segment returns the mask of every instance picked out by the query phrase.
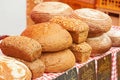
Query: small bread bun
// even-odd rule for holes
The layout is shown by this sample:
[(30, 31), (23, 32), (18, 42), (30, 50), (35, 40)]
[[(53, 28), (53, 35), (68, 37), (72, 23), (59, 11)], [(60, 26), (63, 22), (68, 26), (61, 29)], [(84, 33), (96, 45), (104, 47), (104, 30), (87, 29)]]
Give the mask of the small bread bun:
[(32, 74), (32, 79), (34, 79), (42, 76), (45, 70), (45, 64), (39, 59), (36, 60), (32, 62), (28, 62), (23, 60), (17, 59), (18, 60), (22, 62), (27, 65), (27, 67), (31, 70)]
[(73, 53), (68, 49), (66, 50), (57, 52), (49, 53), (43, 53), (40, 59), (45, 63), (45, 72), (63, 72), (71, 68), (75, 65), (75, 57)]
[(95, 56), (100, 55), (106, 52), (110, 49), (112, 45), (112, 41), (111, 40), (107, 35), (105, 32), (104, 34), (98, 37), (88, 38), (87, 38), (86, 42), (92, 47), (92, 51), (91, 56)]
[(21, 62), (16, 60), (16, 59), (9, 57), (1, 55), (0, 56), (0, 80), (31, 80), (32, 76), (31, 72), (27, 66)]
[(56, 51), (63, 50), (71, 46), (72, 44), (72, 38), (69, 32), (63, 28), (59, 25), (55, 23), (45, 22), (43, 23), (41, 23), (33, 25), (27, 28), (23, 31), (21, 35), (24, 36), (26, 36), (34, 39), (38, 41), (42, 46), (42, 52), (52, 52)]
[(43, 2), (39, 4), (34, 7), (31, 13), (31, 17), (34, 22), (37, 23), (46, 22), (50, 20), (48, 19), (50, 19), (54, 16), (58, 15), (62, 15), (66, 16), (70, 15), (70, 14), (73, 10), (70, 6), (64, 3), (60, 2)]
[(1, 41), (0, 46), (1, 50), (3, 53), (3, 54), (13, 57), (25, 60), (26, 61), (33, 61), (38, 58), (41, 54), (41, 49), (42, 51), (41, 45), (36, 40), (23, 36), (11, 36), (7, 37)]
[(74, 42), (77, 43), (81, 43), (85, 41), (88, 35), (88, 32), (89, 28), (87, 24), (82, 21), (81, 20), (68, 17), (62, 16), (56, 16), (54, 17), (49, 21), (52, 22), (56, 23), (60, 25), (64, 28), (69, 31), (72, 37)]
[(112, 46), (115, 47), (120, 47), (120, 31), (117, 30), (113, 28), (111, 28), (107, 33), (107, 35), (111, 38), (112, 42)]
[(91, 47), (88, 43), (84, 42), (83, 43), (77, 44), (73, 43), (71, 47), (70, 48), (70, 49), (74, 54), (77, 62), (80, 63), (86, 62), (89, 58), (91, 54), (92, 48)]
[(94, 37), (99, 36), (104, 33), (110, 30), (112, 24), (112, 20), (109, 15), (106, 14), (98, 10), (94, 9), (86, 8), (81, 8), (83, 9), (78, 9), (74, 10), (72, 14), (70, 15), (73, 17), (81, 20), (87, 23), (89, 27), (89, 30), (88, 37)]

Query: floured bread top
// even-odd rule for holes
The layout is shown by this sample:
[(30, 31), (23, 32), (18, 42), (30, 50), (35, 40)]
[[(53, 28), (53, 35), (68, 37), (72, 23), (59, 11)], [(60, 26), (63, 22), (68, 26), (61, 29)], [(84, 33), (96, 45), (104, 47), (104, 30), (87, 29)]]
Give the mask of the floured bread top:
[(113, 37), (120, 37), (120, 31), (116, 30), (113, 28), (111, 28), (107, 33), (108, 36)]
[(0, 80), (2, 79), (3, 80), (28, 80), (31, 78), (27, 79), (28, 76), (32, 77), (30, 76), (32, 75), (27, 73), (30, 73), (29, 68), (28, 70), (27, 66), (20, 62), (12, 58), (1, 55), (0, 58)]
[(83, 18), (86, 18), (89, 19), (87, 18), (92, 19), (98, 20), (103, 19), (107, 19), (109, 16), (106, 14), (98, 10), (86, 8), (82, 8), (84, 9), (78, 9), (74, 11), (77, 15)]
[(43, 2), (39, 4), (34, 7), (33, 10), (34, 11), (45, 13), (60, 13), (69, 8), (70, 8), (68, 5), (60, 2)]

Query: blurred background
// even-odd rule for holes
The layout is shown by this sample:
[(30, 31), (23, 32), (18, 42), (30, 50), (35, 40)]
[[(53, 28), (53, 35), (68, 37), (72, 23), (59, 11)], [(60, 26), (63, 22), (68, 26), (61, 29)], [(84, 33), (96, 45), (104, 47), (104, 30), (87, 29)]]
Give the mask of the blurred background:
[(0, 0), (0, 35), (7, 34), (8, 34), (12, 35), (17, 34), (19, 35), (21, 32), (26, 26), (26, 2), (29, 1), (34, 1), (38, 2), (45, 1), (58, 1), (66, 3), (70, 5), (73, 9), (86, 8), (92, 8), (100, 10), (110, 15), (113, 21), (113, 25), (118, 26), (120, 26), (120, 0)]

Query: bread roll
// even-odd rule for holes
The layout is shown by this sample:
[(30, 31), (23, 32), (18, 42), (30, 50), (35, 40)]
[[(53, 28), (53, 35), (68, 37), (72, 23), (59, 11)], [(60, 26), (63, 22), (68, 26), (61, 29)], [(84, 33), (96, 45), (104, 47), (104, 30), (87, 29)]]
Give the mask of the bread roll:
[(32, 76), (31, 72), (26, 65), (21, 62), (18, 61), (10, 57), (5, 56), (1, 55), (0, 56), (0, 80), (31, 80)]
[(57, 52), (49, 53), (43, 53), (40, 59), (45, 63), (45, 72), (62, 72), (67, 70), (71, 68), (75, 65), (75, 57), (72, 52), (68, 49), (66, 50)]
[(106, 14), (102, 12), (95, 9), (85, 8), (81, 8), (83, 9), (78, 9), (74, 10), (72, 14), (70, 15), (73, 17), (81, 20), (87, 23), (89, 27), (89, 30), (88, 37), (92, 37), (99, 36), (106, 32), (110, 30), (112, 24), (112, 20), (109, 15)]
[(39, 59), (36, 60), (32, 62), (28, 62), (23, 60), (17, 59), (27, 65), (27, 67), (31, 70), (32, 74), (32, 79), (34, 79), (42, 76), (45, 70), (45, 64)]
[(64, 3), (60, 2), (43, 2), (39, 4), (34, 7), (31, 13), (31, 17), (34, 22), (37, 23), (46, 22), (50, 20), (48, 19), (50, 19), (54, 16), (58, 15), (62, 15), (66, 16), (70, 15), (70, 14), (73, 10), (70, 6)]
[(42, 52), (52, 52), (56, 51), (63, 50), (71, 46), (72, 44), (72, 38), (69, 32), (63, 28), (59, 25), (55, 23), (45, 22), (44, 23), (40, 23), (35, 25), (33, 25), (24, 30), (21, 35), (24, 36), (26, 36), (34, 39), (38, 41), (42, 46)]
[(89, 58), (91, 54), (92, 48), (90, 45), (85, 42), (78, 44), (73, 43), (71, 47), (70, 48), (70, 49), (74, 54), (77, 62), (80, 63), (86, 62)]
[(120, 47), (120, 31), (113, 28), (111, 28), (107, 33), (107, 35), (111, 38), (112, 42), (112, 46), (115, 47)]
[(23, 36), (11, 36), (7, 37), (1, 41), (0, 46), (1, 50), (3, 53), (3, 54), (13, 57), (25, 60), (26, 61), (33, 61), (38, 58), (41, 54), (41, 49), (42, 51), (41, 45), (36, 40)]
[(88, 32), (89, 28), (87, 24), (82, 21), (81, 20), (68, 17), (60, 16), (56, 16), (54, 17), (50, 20), (50, 21), (61, 25), (62, 27), (69, 31), (73, 39), (73, 42), (77, 43), (81, 43), (85, 41), (88, 35)]
[(87, 38), (86, 42), (92, 47), (92, 51), (91, 56), (95, 56), (100, 55), (106, 52), (110, 49), (112, 45), (112, 41), (111, 40), (106, 34), (105, 32), (104, 34), (98, 37), (88, 38)]

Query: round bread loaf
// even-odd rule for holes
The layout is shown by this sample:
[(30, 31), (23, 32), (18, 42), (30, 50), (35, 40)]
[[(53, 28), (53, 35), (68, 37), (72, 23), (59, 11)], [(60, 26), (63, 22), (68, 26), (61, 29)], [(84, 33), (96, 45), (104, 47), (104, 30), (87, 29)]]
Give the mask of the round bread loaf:
[(40, 58), (45, 64), (45, 72), (62, 72), (67, 70), (71, 68), (75, 65), (75, 57), (73, 53), (68, 49), (66, 50), (57, 52), (49, 53), (43, 53)]
[(106, 34), (105, 32), (104, 34), (98, 37), (87, 38), (86, 42), (92, 47), (92, 49), (91, 56), (95, 56), (100, 55), (106, 52), (110, 49), (112, 45), (112, 41), (111, 40)]
[(62, 50), (67, 48), (71, 46), (72, 44), (72, 38), (70, 34), (67, 30), (63, 28), (59, 25), (55, 23), (45, 22), (43, 23), (41, 23), (33, 25), (27, 28), (23, 31), (21, 35), (24, 36), (26, 36), (34, 39), (38, 41), (42, 46), (42, 52), (52, 52)]
[(89, 30), (88, 37), (92, 37), (99, 36), (104, 33), (110, 30), (112, 24), (112, 20), (109, 15), (106, 14), (98, 10), (94, 9), (86, 8), (81, 8), (83, 9), (78, 9), (74, 10), (72, 14), (70, 15), (73, 17), (81, 20), (87, 23), (89, 27)]
[(20, 59), (16, 59), (22, 62), (27, 65), (27, 67), (31, 70), (32, 74), (32, 79), (34, 79), (42, 76), (45, 70), (45, 64), (39, 59), (36, 60), (32, 62), (28, 62)]
[(25, 60), (26, 61), (33, 61), (38, 58), (41, 54), (41, 49), (42, 51), (41, 45), (36, 40), (23, 36), (11, 36), (7, 37), (1, 41), (0, 46), (1, 50), (3, 53), (3, 54), (13, 57)]
[(27, 66), (21, 62), (16, 60), (16, 59), (9, 57), (1, 55), (0, 56), (0, 80), (31, 80), (32, 76), (31, 72)]
[(87, 24), (84, 22), (78, 19), (70, 18), (71, 17), (59, 16), (54, 16), (51, 20), (50, 18), (50, 22), (52, 22), (56, 23), (60, 25), (64, 28), (69, 31), (72, 37), (73, 41), (73, 42), (77, 43), (81, 43), (85, 41), (88, 35), (89, 28)]
[(116, 28), (111, 28), (107, 33), (107, 35), (111, 38), (112, 42), (112, 46), (115, 47), (120, 47), (120, 31), (115, 29)]
[(46, 22), (50, 20), (48, 19), (50, 19), (54, 16), (58, 15), (62, 15), (66, 16), (70, 15), (70, 14), (73, 10), (70, 6), (64, 3), (60, 2), (43, 2), (39, 4), (34, 7), (31, 13), (31, 18), (35, 23)]

